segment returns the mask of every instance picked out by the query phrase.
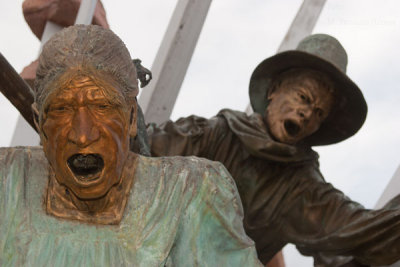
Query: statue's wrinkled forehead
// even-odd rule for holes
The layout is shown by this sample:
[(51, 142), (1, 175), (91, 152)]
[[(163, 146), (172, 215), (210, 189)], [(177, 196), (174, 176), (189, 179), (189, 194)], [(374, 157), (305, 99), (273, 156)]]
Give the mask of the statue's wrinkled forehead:
[(312, 88), (316, 90), (320, 90), (324, 93), (328, 93), (334, 96), (334, 88), (333, 83), (330, 78), (330, 77), (323, 73), (319, 71), (308, 69), (296, 68), (285, 72), (281, 74), (274, 79), (271, 87), (268, 93), (270, 94), (279, 87), (296, 88), (296, 86), (308, 87)]
[(97, 82), (92, 78), (84, 75), (80, 75), (75, 77), (67, 83), (65, 87), (61, 87), (55, 96), (55, 98), (60, 99), (64, 99), (68, 100), (73, 98), (79, 95), (84, 95), (86, 99), (93, 100), (106, 98), (105, 90), (110, 90), (110, 87), (99, 86)]
[(68, 103), (81, 98), (85, 99), (87, 101), (100, 101), (119, 106), (129, 108), (129, 106), (120, 89), (116, 83), (112, 83), (103, 77), (92, 76), (74, 72), (72, 75), (67, 75), (61, 78), (54, 83), (48, 95), (44, 100), (41, 110), (42, 111), (55, 102), (58, 103)]

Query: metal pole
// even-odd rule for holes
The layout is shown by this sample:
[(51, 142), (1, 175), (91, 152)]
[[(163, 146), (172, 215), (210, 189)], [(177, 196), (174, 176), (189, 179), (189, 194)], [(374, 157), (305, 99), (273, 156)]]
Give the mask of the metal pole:
[(60, 25), (52, 22), (51, 21), (47, 21), (45, 26), (44, 31), (42, 35), (40, 48), (39, 53), (40, 54), (45, 43), (57, 32), (63, 29), (63, 26)]
[(139, 103), (141, 106), (147, 122), (161, 123), (168, 120), (172, 111), (181, 86), (202, 28), (212, 0), (178, 0), (177, 4), (152, 67), (153, 79), (147, 88), (140, 94)]
[(39, 144), (39, 137), (34, 128), (33, 115), (32, 117), (31, 105), (34, 101), (32, 92), (29, 86), (20, 76), (8, 62), (0, 52), (0, 90), (9, 101), (18, 109), (20, 113), (11, 143), (11, 146), (22, 145), (35, 145)]
[(381, 208), (390, 200), (396, 196), (400, 194), (400, 166), (399, 166), (396, 171), (392, 178), (383, 192), (376, 205), (375, 206), (376, 210)]
[[(384, 207), (391, 199), (400, 194), (400, 166), (399, 166), (396, 171), (392, 178), (389, 182), (383, 193), (375, 206), (375, 209), (379, 209)], [(397, 261), (397, 262), (391, 265), (385, 267), (400, 267), (400, 261)]]
[(75, 22), (75, 24), (83, 24), (87, 25), (91, 24), (95, 10), (96, 5), (98, 1), (99, 0), (82, 0)]
[(291, 50), (296, 48), (299, 42), (307, 36), (311, 34), (317, 22), (321, 12), (327, 0), (304, 0), (304, 1), (299, 10), (290, 27), (277, 52), (282, 52), (287, 50)]
[[(400, 193), (400, 164), (392, 178), (389, 182), (375, 206), (375, 209), (380, 209), (384, 207), (391, 199), (399, 195)], [(385, 267), (400, 267), (400, 261), (397, 261), (397, 262), (391, 265)]]

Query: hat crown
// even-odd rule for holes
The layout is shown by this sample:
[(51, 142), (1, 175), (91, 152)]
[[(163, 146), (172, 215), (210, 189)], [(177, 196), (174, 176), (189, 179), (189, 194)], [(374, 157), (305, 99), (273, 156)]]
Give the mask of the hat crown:
[(343, 72), (346, 73), (347, 61), (347, 54), (345, 50), (338, 40), (333, 37), (329, 35), (323, 34), (314, 34), (303, 39), (299, 44), (296, 50), (302, 51), (319, 57), (331, 63)]

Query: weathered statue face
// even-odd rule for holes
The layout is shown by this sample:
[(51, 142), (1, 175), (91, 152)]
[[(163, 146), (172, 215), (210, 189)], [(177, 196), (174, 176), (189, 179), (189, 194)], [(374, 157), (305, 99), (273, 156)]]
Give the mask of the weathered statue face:
[[(111, 187), (119, 182), (129, 148), (129, 140), (130, 122), (132, 114), (131, 109), (127, 106), (119, 89), (103, 81), (97, 81), (89, 77), (80, 75), (75, 77), (63, 85), (50, 96), (43, 110), (43, 121), (41, 125), (43, 148), (55, 174), (57, 181), (66, 187), (81, 199), (95, 199), (103, 196), (109, 191)], [(136, 118), (132, 117), (132, 127), (136, 127)]]
[(268, 97), (270, 102), (265, 113), (265, 120), (273, 137), (282, 143), (291, 144), (295, 144), (318, 130), (321, 124), (328, 115), (330, 111), (333, 100), (333, 95), (328, 89), (320, 85), (311, 77), (305, 77), (301, 82), (290, 80), (284, 80)]

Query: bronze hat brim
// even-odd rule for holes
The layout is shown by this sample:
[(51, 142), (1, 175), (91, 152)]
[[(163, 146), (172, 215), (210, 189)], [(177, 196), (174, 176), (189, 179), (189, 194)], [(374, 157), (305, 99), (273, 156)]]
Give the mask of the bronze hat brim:
[(264, 60), (258, 65), (251, 76), (249, 90), (250, 100), (253, 110), (258, 113), (263, 115), (267, 106), (267, 95), (270, 88), (271, 82), (276, 76), (285, 71), (294, 68), (307, 68), (323, 72), (329, 76), (333, 81), (335, 98), (334, 106), (328, 117), (321, 125), (319, 130), (304, 140), (312, 146), (333, 144), (349, 138), (359, 130), (365, 121), (367, 113), (367, 105), (361, 91), (355, 83), (343, 72), (331, 63), (317, 56), (305, 52), (294, 50), (280, 53)]

